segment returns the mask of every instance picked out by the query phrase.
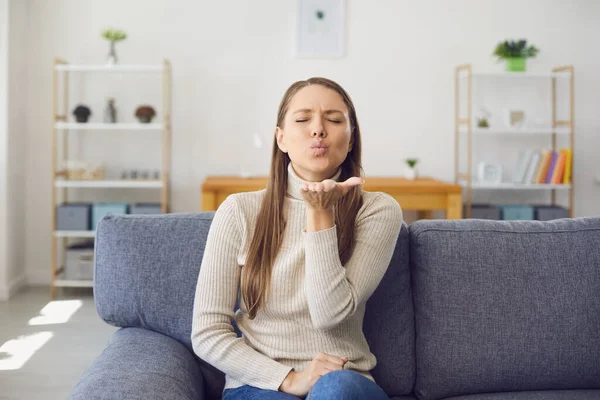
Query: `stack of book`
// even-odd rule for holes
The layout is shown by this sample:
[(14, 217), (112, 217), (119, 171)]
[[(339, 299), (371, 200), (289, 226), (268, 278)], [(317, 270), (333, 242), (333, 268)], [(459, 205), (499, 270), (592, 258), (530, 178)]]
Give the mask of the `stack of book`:
[(557, 151), (547, 149), (535, 150), (523, 150), (519, 152), (517, 159), (517, 163), (513, 179), (513, 183), (532, 184), (569, 184), (571, 179), (572, 157), (571, 149), (564, 149)]

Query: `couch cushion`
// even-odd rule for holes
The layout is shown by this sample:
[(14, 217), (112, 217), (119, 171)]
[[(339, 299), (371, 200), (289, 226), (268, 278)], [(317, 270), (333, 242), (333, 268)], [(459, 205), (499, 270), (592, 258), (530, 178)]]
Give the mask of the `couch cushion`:
[(389, 396), (403, 395), (412, 393), (414, 387), (415, 377), (414, 334), (414, 316), (410, 278), (409, 261), (408, 230), (406, 224), (403, 224), (391, 262), (382, 281), (367, 303), (366, 308), (363, 329), (371, 350), (377, 358), (377, 365), (372, 372), (373, 377)]
[(124, 328), (114, 334), (109, 345), (80, 379), (70, 395), (68, 400), (123, 399), (175, 399), (204, 400), (203, 378), (196, 360), (192, 353), (178, 342), (164, 335), (140, 328)]
[(410, 226), (410, 246), (415, 310), (417, 375), (415, 392), (420, 399), (435, 399), (470, 394), (535, 390), (600, 389), (600, 218), (577, 218), (546, 222), (532, 221), (494, 221), (472, 220), (448, 221), (419, 221)]
[[(197, 280), (203, 255), (205, 242), (214, 212), (194, 214), (138, 215), (106, 216), (97, 226), (95, 257), (94, 295), (97, 310), (102, 319), (113, 325), (123, 327), (140, 327), (161, 333), (177, 340), (192, 352), (191, 333), (193, 306)], [(206, 389), (212, 399), (220, 396), (224, 383), (224, 375), (206, 362), (200, 361), (202, 372), (207, 382)]]
[(528, 391), (518, 392), (490, 393), (469, 395), (447, 398), (443, 400), (596, 400), (600, 399), (600, 390), (547, 390), (545, 391)]

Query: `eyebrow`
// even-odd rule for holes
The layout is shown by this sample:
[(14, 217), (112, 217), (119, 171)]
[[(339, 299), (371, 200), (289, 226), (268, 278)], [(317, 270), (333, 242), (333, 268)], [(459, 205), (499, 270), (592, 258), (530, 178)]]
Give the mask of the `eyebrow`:
[[(293, 114), (300, 113), (308, 113), (314, 111), (311, 109), (300, 109), (295, 111), (294, 110)], [(339, 113), (343, 114), (344, 113), (340, 110), (330, 109), (332, 110), (326, 110), (324, 113), (326, 114)]]

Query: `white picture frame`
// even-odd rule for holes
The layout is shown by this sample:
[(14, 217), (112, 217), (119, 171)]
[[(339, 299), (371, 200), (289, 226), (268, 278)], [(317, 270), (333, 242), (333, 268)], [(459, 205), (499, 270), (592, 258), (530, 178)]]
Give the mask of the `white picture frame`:
[(298, 58), (342, 58), (345, 54), (345, 32), (346, 4), (346, 0), (297, 0), (296, 36), (295, 39), (295, 56)]

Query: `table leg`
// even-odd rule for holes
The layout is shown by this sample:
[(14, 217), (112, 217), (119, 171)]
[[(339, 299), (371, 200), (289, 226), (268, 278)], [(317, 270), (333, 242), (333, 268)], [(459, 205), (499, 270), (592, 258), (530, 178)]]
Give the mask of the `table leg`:
[(446, 213), (446, 219), (462, 219), (462, 198), (461, 194), (448, 194)]
[(216, 193), (211, 191), (203, 191), (202, 194), (202, 199), (201, 210), (202, 212), (209, 211), (216, 211), (217, 208), (216, 203)]

